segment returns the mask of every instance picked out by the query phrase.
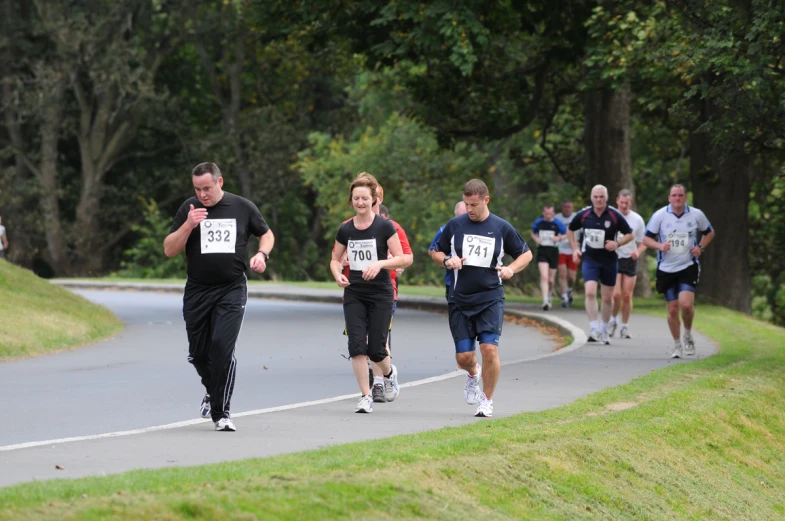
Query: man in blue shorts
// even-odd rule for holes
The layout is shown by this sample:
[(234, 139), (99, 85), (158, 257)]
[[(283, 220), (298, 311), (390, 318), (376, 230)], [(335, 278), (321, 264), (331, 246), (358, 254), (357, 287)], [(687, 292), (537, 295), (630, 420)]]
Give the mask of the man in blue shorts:
[[(433, 253), (436, 249), (440, 237), (446, 225), (442, 225), (435, 235), (428, 252), (429, 256), (433, 257)], [(445, 287), (446, 285), (445, 297), (449, 302), (449, 292), (452, 281), (452, 271), (446, 268), (445, 273)], [(464, 201), (460, 201), (455, 205), (454, 212), (454, 216), (457, 217), (466, 213), (466, 207)]]
[[(511, 224), (490, 212), (488, 206), (490, 198), (487, 186), (477, 178), (464, 184), (463, 193), (467, 214), (454, 218), (447, 223), (431, 256), (435, 263), (452, 270), (453, 276), (449, 294), (449, 325), (454, 341), (458, 365), (468, 373), (464, 396), (468, 404), (478, 404), (475, 417), (491, 417), (493, 413), (493, 395), (500, 373), (498, 346), (504, 315), (504, 289), (502, 281), (508, 279), (525, 268), (532, 260), (532, 253), (520, 234)], [(479, 340), (483, 363), (483, 391), (479, 393), (479, 372), (477, 367), (476, 340)], [(515, 259), (507, 267), (501, 263), (505, 253)]]
[(555, 287), (555, 279), (559, 258), (558, 242), (566, 236), (566, 228), (562, 222), (554, 219), (554, 207), (546, 204), (543, 208), (543, 216), (534, 221), (531, 231), (531, 237), (538, 244), (536, 260), (540, 274), (540, 286), (543, 299), (543, 309), (547, 311), (551, 308), (551, 294)]
[[(669, 195), (669, 205), (655, 212), (648, 223), (643, 241), (646, 246), (658, 251), (658, 263), (656, 275), (656, 287), (658, 292), (665, 295), (668, 314), (667, 321), (674, 343), (671, 358), (695, 355), (695, 345), (691, 332), (694, 315), (694, 297), (699, 282), (700, 266), (698, 259), (714, 238), (715, 233), (703, 212), (686, 204), (686, 188), (680, 184), (676, 184), (671, 187)], [(679, 311), (684, 325), (684, 346), (680, 339), (680, 325)]]
[[(617, 279), (618, 264), (616, 251), (619, 247), (633, 240), (632, 230), (622, 214), (607, 205), (608, 195), (606, 187), (597, 184), (591, 191), (592, 205), (578, 212), (568, 227), (568, 238), (573, 251), (574, 262), (583, 257), (582, 270), (585, 292), (585, 306), (590, 324), (589, 341), (610, 344), (608, 332), (608, 323), (611, 316), (613, 294)], [(598, 328), (597, 318), (598, 314), (597, 293), (597, 285), (601, 284), (602, 314), (602, 321)], [(579, 249), (575, 236), (577, 230), (583, 230), (583, 244)], [(617, 240), (618, 232), (624, 235)]]

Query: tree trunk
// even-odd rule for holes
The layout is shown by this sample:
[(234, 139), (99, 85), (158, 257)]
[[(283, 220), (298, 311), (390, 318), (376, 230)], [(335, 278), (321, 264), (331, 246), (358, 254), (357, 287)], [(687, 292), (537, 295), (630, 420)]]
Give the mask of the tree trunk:
[(72, 270), (60, 217), (57, 184), (57, 168), (59, 135), (62, 118), (63, 85), (60, 83), (53, 86), (53, 90), (42, 113), (42, 122), (40, 134), (41, 140), (41, 155), (40, 164), (36, 172), (41, 189), (40, 204), (43, 216), (47, 246), (52, 268), (56, 275), (72, 275)]
[(619, 191), (624, 188), (629, 189), (634, 194), (634, 188), (632, 180), (630, 143), (630, 87), (626, 86), (617, 92), (606, 90), (595, 90), (586, 94), (584, 102), (584, 114), (585, 118), (584, 137), (587, 171), (587, 182), (590, 187), (599, 184), (604, 185), (608, 190), (609, 204), (613, 204)]
[[(700, 258), (702, 283), (698, 293), (711, 302), (747, 313), (751, 313), (751, 286), (749, 260), (749, 232), (748, 209), (751, 186), (753, 157), (742, 149), (720, 150), (713, 146), (708, 134), (695, 132), (690, 135), (690, 171), (694, 205), (706, 214), (716, 234), (712, 244)], [(701, 122), (709, 121), (716, 118), (722, 110), (707, 101), (702, 101), (700, 105)]]
[(639, 258), (637, 266), (637, 277), (633, 295), (636, 297), (649, 297), (652, 295), (651, 278), (649, 274), (647, 258), (648, 256), (645, 251), (644, 254)]

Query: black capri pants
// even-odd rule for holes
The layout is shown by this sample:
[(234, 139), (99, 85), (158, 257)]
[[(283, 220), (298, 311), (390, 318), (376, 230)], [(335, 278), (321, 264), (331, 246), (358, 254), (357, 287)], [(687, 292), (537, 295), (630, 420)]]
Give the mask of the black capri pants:
[(372, 294), (358, 293), (345, 289), (343, 305), (350, 358), (363, 355), (368, 356), (372, 362), (379, 363), (387, 357), (386, 343), (393, 311), (393, 295), (392, 286), (389, 291), (377, 291)]

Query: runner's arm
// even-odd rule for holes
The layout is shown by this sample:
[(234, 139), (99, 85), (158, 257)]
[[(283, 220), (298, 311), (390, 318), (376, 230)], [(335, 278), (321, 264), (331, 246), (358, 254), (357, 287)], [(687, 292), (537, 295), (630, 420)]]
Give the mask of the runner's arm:
[(339, 281), (340, 277), (343, 276), (343, 266), (342, 259), (346, 251), (346, 245), (341, 244), (337, 240), (335, 242), (331, 257), (330, 266), (331, 271), (336, 281)]
[(526, 268), (531, 261), (533, 257), (532, 250), (527, 250), (527, 251), (518, 256), (512, 263), (507, 266), (515, 273), (519, 272)]

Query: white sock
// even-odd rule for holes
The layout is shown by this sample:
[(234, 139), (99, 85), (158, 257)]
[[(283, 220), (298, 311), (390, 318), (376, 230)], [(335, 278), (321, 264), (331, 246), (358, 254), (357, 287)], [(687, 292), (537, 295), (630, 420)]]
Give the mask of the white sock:
[(621, 326), (621, 328), (626, 328), (629, 326), (626, 323), (622, 323)]
[(383, 376), (378, 376), (374, 375), (374, 385), (379, 384), (383, 385)]
[(608, 327), (608, 322), (601, 322), (600, 327), (600, 333), (603, 334), (607, 333)]
[(611, 317), (609, 321), (609, 324), (616, 324), (617, 322), (617, 318), (615, 317)]
[(684, 332), (685, 337), (689, 338), (690, 336), (691, 338), (691, 329), (685, 329)]
[(563, 293), (562, 295), (562, 299), (565, 300), (569, 299), (568, 298), (568, 293)]
[(596, 321), (590, 321), (590, 329), (592, 330), (596, 330), (598, 326), (598, 322)]
[(674, 346), (676, 347), (680, 347), (681, 345), (681, 341), (679, 339), (675, 339), (674, 342)]

